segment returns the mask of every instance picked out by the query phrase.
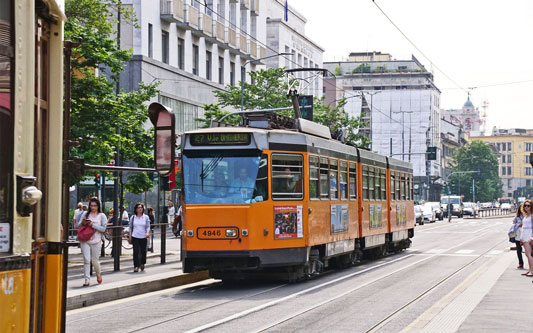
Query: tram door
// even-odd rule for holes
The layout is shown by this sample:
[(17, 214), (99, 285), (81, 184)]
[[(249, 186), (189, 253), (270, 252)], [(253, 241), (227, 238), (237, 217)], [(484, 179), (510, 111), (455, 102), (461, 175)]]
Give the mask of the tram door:
[(34, 206), (33, 218), (31, 268), (31, 274), (30, 331), (43, 332), (44, 314), (45, 283), (46, 273), (46, 261), (47, 242), (46, 238), (47, 212), (47, 192), (48, 138), (48, 131), (49, 123), (48, 110), (49, 82), (49, 50), (50, 26), (43, 18), (37, 17), (35, 29), (35, 76), (34, 99), (34, 175), (37, 179), (36, 185), (44, 195), (39, 203)]

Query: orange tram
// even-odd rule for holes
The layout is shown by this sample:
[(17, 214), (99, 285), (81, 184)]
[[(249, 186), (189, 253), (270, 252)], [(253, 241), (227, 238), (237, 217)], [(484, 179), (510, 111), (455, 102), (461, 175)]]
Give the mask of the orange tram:
[(242, 127), (221, 127), (198, 130), (186, 133), (182, 137), (183, 182), (184, 188), (182, 251), (184, 272), (208, 270), (213, 278), (232, 279), (246, 278), (252, 272), (274, 274), (294, 281), (316, 275), (329, 266), (341, 267), (354, 264), (364, 258), (379, 257), (391, 251), (396, 252), (408, 248), (414, 235), (413, 182), (412, 167), (409, 163), (350, 146), (332, 139), (327, 128), (304, 119), (297, 119), (297, 130), (269, 129)]

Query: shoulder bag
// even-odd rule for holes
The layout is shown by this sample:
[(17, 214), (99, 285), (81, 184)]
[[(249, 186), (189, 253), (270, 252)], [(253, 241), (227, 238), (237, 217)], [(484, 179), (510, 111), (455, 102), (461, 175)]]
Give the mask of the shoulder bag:
[(77, 232), (78, 240), (82, 242), (86, 242), (90, 240), (94, 233), (94, 229), (91, 227), (87, 225), (82, 225), (78, 230)]

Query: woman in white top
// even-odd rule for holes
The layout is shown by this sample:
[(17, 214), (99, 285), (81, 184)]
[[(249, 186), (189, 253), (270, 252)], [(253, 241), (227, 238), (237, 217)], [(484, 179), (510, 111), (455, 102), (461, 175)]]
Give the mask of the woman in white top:
[(526, 200), (523, 205), (524, 213), (522, 219), (522, 230), (521, 241), (524, 247), (526, 256), (528, 261), (528, 266), (529, 270), (525, 273), (521, 274), (527, 276), (533, 276), (533, 265), (532, 246), (530, 242), (532, 237), (532, 227), (531, 210), (532, 210), (531, 206), (532, 204), (530, 200)]
[(94, 229), (94, 234), (88, 241), (84, 242), (80, 241), (80, 245), (84, 260), (84, 272), (85, 282), (82, 286), (89, 286), (90, 282), (90, 264), (92, 263), (96, 273), (98, 285), (102, 283), (102, 280), (99, 259), (101, 245), (102, 233), (105, 232), (106, 228), (107, 219), (101, 208), (100, 199), (94, 197), (89, 200), (89, 208), (87, 212), (80, 214), (76, 227), (78, 228), (84, 225), (88, 225)]
[(129, 237), (130, 241), (133, 245), (133, 250), (134, 272), (138, 272), (139, 268), (143, 271), (145, 266), (146, 261), (147, 245), (147, 239), (150, 233), (150, 221), (148, 216), (144, 214), (145, 211), (144, 204), (140, 203), (137, 203), (134, 208), (134, 212), (135, 214), (131, 216), (130, 221), (130, 235)]

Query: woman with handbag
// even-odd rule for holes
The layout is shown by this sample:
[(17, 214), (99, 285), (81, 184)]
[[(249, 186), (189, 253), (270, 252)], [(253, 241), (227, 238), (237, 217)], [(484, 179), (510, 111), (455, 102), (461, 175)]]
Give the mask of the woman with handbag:
[(143, 272), (146, 263), (147, 245), (147, 239), (150, 234), (150, 220), (148, 216), (144, 214), (145, 210), (143, 203), (137, 203), (134, 208), (134, 213), (130, 220), (130, 225), (129, 242), (133, 244), (133, 250), (134, 272), (138, 272), (140, 267)]
[(515, 244), (519, 264), (517, 268), (522, 269), (523, 268), (522, 247), (521, 243), (522, 219), (524, 213), (523, 209), (523, 205), (520, 205), (516, 211), (516, 215), (513, 220), (513, 225), (511, 226), (509, 235), (510, 237), (510, 241)]
[(87, 212), (81, 216), (78, 222), (78, 237), (84, 260), (84, 272), (85, 282), (83, 286), (90, 286), (90, 264), (92, 263), (97, 276), (98, 285), (102, 283), (102, 279), (99, 260), (101, 246), (102, 234), (106, 229), (107, 219), (101, 208), (101, 204), (98, 198), (94, 197), (89, 200), (89, 208)]
[(528, 260), (528, 271), (521, 275), (533, 277), (533, 265), (532, 246), (531, 242), (533, 241), (532, 238), (533, 235), (532, 230), (533, 224), (532, 226), (531, 212), (532, 208), (531, 207), (532, 204), (531, 200), (526, 200), (523, 204), (524, 213), (522, 219), (522, 229), (521, 242), (524, 246), (525, 254)]

